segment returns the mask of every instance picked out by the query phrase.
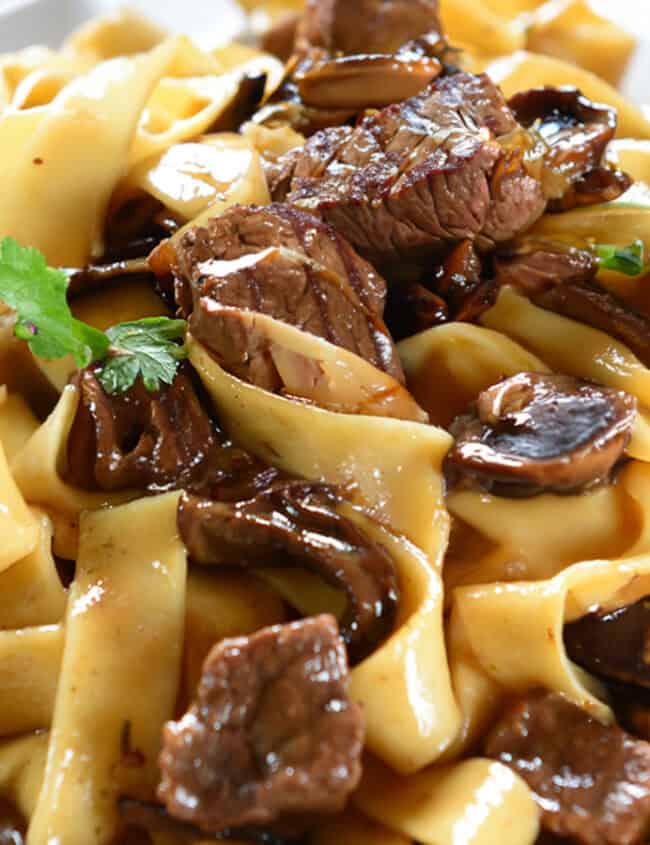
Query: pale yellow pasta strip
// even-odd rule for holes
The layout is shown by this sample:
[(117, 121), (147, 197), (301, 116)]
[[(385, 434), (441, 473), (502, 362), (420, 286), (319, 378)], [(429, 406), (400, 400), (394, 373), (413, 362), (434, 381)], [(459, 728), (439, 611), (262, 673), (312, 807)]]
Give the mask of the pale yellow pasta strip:
[(48, 737), (47, 733), (42, 732), (0, 742), (0, 797), (12, 801), (25, 818), (29, 819), (35, 807), (42, 782), (47, 753)]
[(79, 394), (74, 386), (68, 386), (64, 390), (55, 409), (15, 457), (12, 463), (12, 470), (18, 486), (29, 503), (39, 505), (76, 519), (82, 510), (93, 510), (132, 499), (137, 493), (96, 493), (84, 491), (67, 484), (60, 478), (59, 469), (64, 463), (69, 432), (77, 409)]
[(238, 443), (271, 464), (311, 480), (322, 480), (349, 486), (358, 501), (368, 507), (375, 518), (391, 526), (393, 531), (404, 534), (434, 561), (438, 560), (440, 549), (446, 542), (448, 518), (441, 500), (442, 483), (440, 472), (442, 460), (451, 442), (450, 435), (438, 428), (400, 420), (335, 413), (273, 395), (245, 383), (226, 373), (200, 344), (189, 337), (190, 360), (200, 376), (224, 424)]
[[(130, 793), (151, 800), (158, 778), (157, 759), (164, 722), (173, 716), (180, 672), (185, 600), (186, 553), (175, 526), (178, 492), (83, 516), (76, 578), (70, 590), (63, 661), (56, 700), (43, 787), (28, 832), (28, 845), (47, 845), (55, 840), (68, 845), (105, 845), (115, 834), (118, 821), (117, 796)], [(134, 767), (122, 759), (125, 741), (140, 753), (143, 765)]]
[(514, 772), (500, 763), (480, 758), (473, 758), (460, 763), (429, 769), (407, 778), (399, 777), (376, 761), (366, 760), (361, 786), (352, 801), (369, 816), (396, 831), (407, 835), (425, 845), (534, 845), (539, 832), (539, 811), (527, 786)]
[(23, 397), (17, 393), (9, 393), (3, 386), (0, 390), (0, 442), (3, 446), (8, 460), (11, 461), (13, 457), (27, 442), (39, 426), (39, 422)]
[(611, 712), (603, 702), (604, 692), (594, 678), (569, 661), (563, 645), (563, 629), (565, 624), (599, 607), (610, 609), (636, 601), (650, 591), (650, 555), (615, 562), (602, 560), (576, 564), (550, 580), (509, 584), (496, 583), (483, 586), (457, 588), (453, 594), (454, 613), (458, 613), (469, 647), (484, 672), (498, 684), (509, 691), (523, 691), (532, 687), (541, 687), (560, 692), (598, 718), (605, 720), (611, 719)]
[(515, 21), (509, 21), (494, 13), (485, 2), (477, 3), (472, 0), (441, 0), (440, 9), (443, 31), (448, 37), (451, 44), (461, 41), (481, 53), (496, 55), (521, 50), (525, 45), (524, 26)]
[(33, 512), (39, 524), (39, 539), (33, 551), (0, 574), (0, 630), (20, 629), (32, 626), (47, 625), (59, 622), (65, 613), (66, 594), (60, 580), (52, 553), (52, 522), (43, 512)]
[(503, 378), (523, 371), (544, 372), (549, 370), (541, 360), (503, 334), (473, 324), (454, 322), (422, 332), (398, 344), (398, 350), (406, 375), (408, 387), (419, 403), (429, 413), (433, 423), (446, 426), (458, 415), (466, 411), (469, 404), (475, 400), (480, 392)]
[(585, 96), (594, 101), (609, 104), (618, 110), (618, 136), (646, 139), (650, 139), (650, 123), (639, 108), (628, 100), (614, 88), (591, 72), (559, 59), (520, 50), (511, 55), (505, 56), (487, 64), (484, 69), (502, 88), (507, 98), (526, 89), (547, 85), (554, 86), (570, 85), (579, 88)]
[(56, 693), (63, 645), (63, 631), (60, 624), (12, 631), (0, 631), (0, 737), (13, 736), (23, 732), (49, 727)]
[(481, 322), (488, 327), (508, 335), (538, 356), (554, 370), (598, 382), (614, 388), (625, 390), (639, 399), (639, 410), (632, 440), (627, 450), (629, 455), (640, 460), (650, 461), (650, 373), (625, 345), (600, 331), (538, 307), (510, 288), (502, 288), (494, 306), (482, 315)]
[(626, 139), (618, 139), (610, 144), (607, 151), (607, 158), (609, 162), (615, 165), (633, 177), (635, 181), (641, 181), (650, 185), (650, 141), (646, 140)]
[(165, 31), (148, 18), (127, 7), (121, 7), (113, 12), (85, 23), (71, 34), (64, 43), (63, 52), (88, 56), (97, 62), (120, 56), (126, 56), (150, 50), (162, 42), (166, 36)]
[(51, 265), (83, 266), (94, 251), (99, 253), (106, 210), (111, 193), (126, 169), (126, 157), (144, 106), (178, 48), (178, 40), (169, 40), (147, 54), (132, 59), (118, 58), (102, 64), (68, 84), (48, 106), (23, 112), (6, 110), (0, 119), (0, 153), (3, 163), (3, 189), (0, 201), (0, 231), (42, 251)]
[(359, 521), (365, 531), (387, 550), (395, 564), (399, 576), (400, 592), (399, 615), (393, 635), (351, 673), (350, 693), (363, 707), (366, 723), (366, 748), (404, 775), (414, 772), (436, 760), (452, 742), (460, 727), (460, 714), (453, 694), (444, 640), (443, 619), (443, 591), (440, 577), (433, 568), (439, 561), (429, 561), (415, 548), (402, 538), (396, 537), (367, 520)]
[(531, 235), (565, 242), (575, 246), (585, 246), (594, 242), (615, 244), (625, 246), (638, 239), (650, 246), (650, 196), (645, 185), (636, 185), (616, 202), (590, 206), (558, 214), (548, 214), (543, 216), (531, 230)]
[(0, 444), (0, 573), (4, 572), (10, 566), (27, 555), (35, 548), (39, 535), (39, 524), (29, 509), (9, 468), (2, 443)]

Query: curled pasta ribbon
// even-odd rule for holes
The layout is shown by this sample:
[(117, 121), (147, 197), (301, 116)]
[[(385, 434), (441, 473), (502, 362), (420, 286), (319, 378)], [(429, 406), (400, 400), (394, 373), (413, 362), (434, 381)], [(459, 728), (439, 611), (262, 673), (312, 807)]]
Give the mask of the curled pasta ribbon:
[(399, 777), (378, 762), (365, 759), (362, 783), (352, 802), (366, 814), (392, 830), (426, 845), (454, 845), (460, 841), (465, 845), (494, 845), (506, 841), (511, 845), (533, 845), (539, 832), (539, 813), (528, 787), (514, 772), (499, 763), (478, 757), (459, 763), (433, 768), (408, 777)]
[(65, 625), (65, 641), (42, 788), (30, 823), (28, 837), (31, 845), (46, 845), (54, 840), (87, 845), (109, 841), (118, 830), (117, 798), (122, 793), (151, 801), (158, 779), (157, 761), (163, 724), (173, 716), (181, 667), (181, 654), (185, 608), (186, 552), (176, 529), (177, 492), (82, 516), (80, 547), (75, 580), (71, 586)]
[(505, 286), (500, 292), (496, 304), (482, 315), (481, 322), (489, 328), (499, 331), (515, 340), (542, 360), (555, 371), (595, 381), (607, 386), (626, 391), (639, 399), (639, 409), (632, 439), (626, 452), (632, 457), (650, 463), (650, 372), (626, 346), (603, 332), (538, 307), (512, 289)]
[(0, 744), (0, 797), (13, 803), (25, 818), (30, 818), (35, 808), (42, 782), (47, 753), (48, 739), (47, 733), (41, 733), (5, 741)]
[(486, 714), (492, 712), (504, 694), (540, 687), (560, 692), (604, 722), (613, 718), (600, 683), (568, 659), (563, 642), (564, 625), (581, 617), (596, 607), (611, 610), (633, 603), (650, 592), (650, 555), (619, 561), (601, 560), (575, 564), (550, 580), (462, 587), (454, 590), (452, 617), (449, 636), (452, 670), (461, 672), (453, 681), (457, 690), (469, 680), (470, 685), (460, 703), (465, 707), (462, 740), (454, 749), (457, 753), (481, 733)]
[(9, 468), (3, 447), (0, 442), (0, 534), (2, 541), (0, 548), (0, 574), (30, 553), (35, 547), (38, 541), (39, 533), (39, 524), (29, 509), (21, 492), (20, 487), (16, 482)]
[[(451, 443), (450, 435), (440, 429), (408, 421), (385, 418), (336, 413), (274, 395), (245, 383), (224, 371), (201, 344), (189, 337), (189, 356), (225, 425), (240, 444), (255, 455), (288, 472), (312, 480), (320, 480), (349, 487), (354, 499), (366, 507), (377, 520), (388, 525), (394, 532), (405, 535), (434, 561), (438, 560), (440, 549), (447, 542), (448, 520), (442, 497), (441, 463)], [(405, 488), (409, 490), (409, 497), (403, 496)]]
[(429, 414), (433, 423), (447, 427), (456, 416), (466, 411), (468, 406), (484, 390), (505, 377), (526, 371), (549, 372), (548, 368), (541, 360), (504, 334), (468, 323), (454, 322), (430, 329), (401, 342), (397, 347), (405, 372), (409, 389), (419, 403)]
[(22, 396), (17, 393), (8, 393), (6, 386), (0, 386), (0, 441), (4, 448), (7, 459), (11, 461), (14, 455), (21, 450), (39, 426), (39, 422)]

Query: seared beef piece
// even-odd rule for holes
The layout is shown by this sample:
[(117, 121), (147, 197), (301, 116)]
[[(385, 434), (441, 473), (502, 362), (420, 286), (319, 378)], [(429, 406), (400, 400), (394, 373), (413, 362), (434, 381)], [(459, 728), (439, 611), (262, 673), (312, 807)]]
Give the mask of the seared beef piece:
[(273, 369), (263, 355), (248, 348), (248, 335), (244, 332), (233, 308), (260, 312), (300, 328), (353, 352), (403, 382), (403, 375), (396, 348), (382, 320), (386, 288), (384, 280), (356, 254), (343, 237), (305, 212), (278, 204), (265, 207), (236, 207), (209, 221), (207, 228), (189, 230), (178, 246), (175, 272), (177, 301), (183, 313), (190, 316), (190, 330), (220, 361), (233, 367), (236, 375), (264, 387), (273, 389)]
[(565, 626), (564, 631), (565, 648), (570, 659), (591, 673), (615, 680), (650, 688), (650, 596), (610, 612), (597, 612), (591, 613)]
[(348, 670), (345, 646), (332, 616), (320, 616), (292, 624), (265, 629), (249, 637), (226, 640), (215, 646), (206, 660), (195, 703), (180, 721), (166, 724), (160, 763), (162, 778), (157, 795), (172, 816), (209, 832), (248, 826), (265, 826), (294, 814), (326, 814), (340, 811), (360, 780), (364, 728), (361, 708), (350, 700), (347, 692)]
[(341, 624), (342, 632), (355, 662), (366, 655), (392, 630), (398, 601), (397, 578), (391, 559), (380, 545), (369, 539), (352, 521), (335, 510), (341, 500), (335, 488), (307, 482), (279, 480), (249, 499), (233, 502), (215, 501), (185, 494), (181, 499), (178, 518), (180, 533), (192, 559), (200, 564), (248, 568), (299, 567), (314, 571), (329, 584), (346, 592), (348, 607)]
[[(262, 828), (228, 829), (215, 833), (207, 833), (195, 826), (172, 818), (163, 805), (123, 797), (119, 801), (120, 818), (134, 829), (153, 834), (162, 834), (171, 837), (174, 842), (193, 843), (214, 841), (221, 842), (235, 840), (238, 844), (243, 841), (257, 843), (261, 845), (309, 845), (306, 841), (290, 832), (273, 831)], [(120, 840), (113, 845), (128, 845)]]
[(467, 414), (456, 419), (450, 429), (456, 440), (446, 459), (446, 473), (451, 484), (474, 484), (497, 495), (510, 496), (530, 496), (545, 492), (568, 493), (586, 489), (607, 479), (626, 448), (636, 416), (637, 401), (624, 392), (602, 387), (570, 376), (522, 373), (496, 384), (483, 392)]
[(537, 304), (546, 309), (586, 324), (600, 330), (617, 339), (629, 347), (645, 366), (650, 367), (650, 318), (635, 311), (608, 291), (587, 281), (577, 281), (556, 287), (535, 300)]
[(529, 226), (544, 212), (545, 202), (539, 182), (526, 173), (523, 150), (503, 147), (497, 139), (518, 126), (499, 91), (488, 77), (460, 73), (440, 80), (419, 95), (367, 118), (356, 128), (340, 127), (315, 134), (304, 147), (287, 154), (274, 170), (271, 185), (275, 196), (317, 214), (345, 235), (361, 254), (378, 264), (395, 264), (405, 257), (412, 261), (436, 254), (459, 240), (479, 238), (484, 246), (511, 239)]
[(97, 378), (93, 367), (75, 373), (72, 381), (79, 391), (79, 404), (68, 439), (67, 461), (64, 476), (72, 484), (85, 489), (98, 490), (146, 489), (155, 492), (186, 486), (193, 487), (204, 483), (212, 469), (213, 456), (220, 446), (213, 423), (202, 407), (191, 380), (185, 371), (180, 371), (171, 386), (164, 385), (158, 393), (150, 393), (139, 380), (126, 393), (119, 395), (106, 395)]
[(415, 334), (433, 327), (447, 322), (449, 318), (448, 308), (444, 299), (422, 284), (417, 282), (396, 285), (389, 289), (385, 318), (391, 334), (398, 342)]
[(393, 54), (407, 43), (433, 32), (437, 34), (441, 31), (439, 17), (438, 0), (338, 0), (307, 0), (302, 19), (298, 28), (296, 46), (298, 53), (304, 53), (314, 48), (319, 48), (333, 55)]
[(519, 122), (531, 131), (532, 139), (539, 139), (542, 170), (541, 176), (546, 195), (550, 201), (549, 210), (565, 210), (573, 205), (603, 201), (603, 195), (615, 199), (632, 184), (626, 177), (609, 177), (607, 173), (600, 173), (607, 145), (615, 136), (617, 121), (616, 109), (593, 103), (581, 95), (578, 89), (570, 87), (557, 88), (545, 87), (522, 92), (510, 99), (509, 104)]
[(497, 286), (512, 286), (531, 298), (535, 298), (558, 286), (592, 281), (598, 272), (598, 263), (592, 253), (562, 244), (526, 238), (511, 247), (494, 254), (494, 273)]
[(529, 786), (541, 810), (542, 825), (548, 831), (584, 845), (636, 845), (644, 841), (650, 826), (650, 744), (633, 738), (616, 726), (606, 726), (592, 718), (589, 714), (556, 693), (538, 692), (521, 699), (510, 706), (489, 737), (485, 748), (486, 754), (512, 768)]

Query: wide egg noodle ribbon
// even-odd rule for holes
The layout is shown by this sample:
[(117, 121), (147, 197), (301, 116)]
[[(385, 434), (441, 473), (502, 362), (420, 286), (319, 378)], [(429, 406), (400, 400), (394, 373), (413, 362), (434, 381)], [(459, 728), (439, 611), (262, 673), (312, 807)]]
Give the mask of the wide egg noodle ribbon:
[(0, 574), (0, 631), (58, 623), (64, 615), (66, 603), (66, 592), (61, 582), (52, 552), (53, 527), (50, 518), (43, 512), (32, 510), (39, 526), (39, 538), (33, 550)]
[(51, 265), (84, 266), (93, 252), (100, 252), (104, 219), (111, 193), (126, 170), (127, 158), (144, 106), (179, 48), (180, 39), (173, 39), (136, 58), (117, 58), (101, 64), (66, 85), (48, 105), (22, 111), (6, 109), (0, 117), (0, 153), (3, 163), (3, 189), (0, 201), (0, 231), (42, 251)]
[(15, 454), (20, 451), (39, 426), (39, 422), (23, 397), (18, 393), (9, 393), (5, 386), (0, 386), (0, 442), (4, 448), (7, 459), (11, 462)]
[[(621, 561), (600, 560), (576, 564), (549, 580), (534, 582), (502, 583), (463, 587), (454, 590), (452, 617), (449, 636), (452, 648), (451, 663), (457, 665), (453, 652), (455, 644), (465, 651), (465, 665), (470, 654), (491, 683), (484, 685), (483, 692), (490, 697), (497, 695), (497, 687), (510, 695), (538, 687), (560, 692), (604, 722), (613, 719), (603, 689), (598, 681), (568, 659), (563, 642), (563, 626), (598, 608), (612, 610), (633, 603), (650, 592), (650, 556), (643, 555)], [(472, 718), (481, 719), (486, 710), (475, 699), (464, 730), (467, 737), (474, 737), (477, 731), (471, 723)], [(462, 629), (456, 643), (454, 628), (459, 623)], [(493, 707), (494, 700), (486, 703), (487, 711)]]
[(650, 462), (650, 372), (625, 345), (601, 331), (536, 306), (508, 286), (500, 290), (496, 304), (482, 315), (481, 323), (510, 337), (539, 357), (555, 371), (594, 381), (609, 387), (627, 391), (639, 400), (639, 410), (632, 437), (626, 452), (633, 458)]
[(481, 392), (505, 377), (524, 371), (547, 372), (548, 368), (541, 360), (501, 333), (468, 323), (453, 322), (424, 331), (398, 344), (398, 350), (406, 376), (408, 387), (419, 403), (429, 413), (433, 424), (448, 426), (457, 415), (464, 413)]
[(82, 516), (80, 546), (75, 580), (71, 586), (65, 625), (65, 644), (48, 749), (48, 757), (42, 789), (28, 830), (29, 845), (47, 845), (53, 841), (84, 845), (102, 845), (115, 835), (118, 823), (117, 797), (125, 793), (151, 801), (159, 776), (157, 763), (163, 723), (173, 717), (181, 668), (187, 559), (186, 550), (178, 535), (176, 516), (179, 493), (173, 493)]
[(10, 737), (24, 732), (46, 728), (50, 724), (57, 688), (63, 645), (63, 629), (61, 625), (51, 625), (8, 631), (0, 631), (0, 737)]
[(20, 489), (9, 467), (2, 444), (0, 442), (0, 536), (2, 540), (0, 547), (0, 574), (30, 553), (35, 547), (38, 541), (39, 533), (38, 521), (30, 510)]
[(539, 811), (527, 786), (512, 770), (497, 762), (479, 758), (472, 758), (462, 762), (431, 768), (408, 777), (399, 777), (377, 761), (365, 759), (361, 786), (351, 800), (368, 816), (424, 845), (493, 845), (534, 845), (539, 832)]
[(47, 754), (48, 734), (44, 732), (29, 735), (0, 742), (0, 797), (14, 804), (26, 819), (30, 818), (36, 805), (41, 787)]
[(374, 517), (397, 533), (405, 535), (435, 562), (447, 540), (448, 518), (442, 498), (441, 463), (451, 443), (450, 435), (440, 429), (408, 421), (384, 418), (335, 413), (277, 396), (245, 383), (224, 371), (203, 346), (190, 337), (188, 341), (190, 358), (213, 402), (222, 422), (236, 442), (270, 464), (307, 479), (338, 484), (349, 488), (354, 500), (368, 508)]

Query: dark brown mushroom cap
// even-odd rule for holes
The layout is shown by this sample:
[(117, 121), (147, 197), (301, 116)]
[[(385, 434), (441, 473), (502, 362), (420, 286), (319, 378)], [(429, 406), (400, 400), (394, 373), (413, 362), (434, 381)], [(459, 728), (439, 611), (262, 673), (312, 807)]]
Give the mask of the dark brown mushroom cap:
[(364, 727), (362, 709), (348, 697), (348, 657), (334, 617), (325, 615), (262, 630), (250, 636), (223, 641), (215, 646), (206, 659), (195, 702), (181, 720), (165, 725), (160, 765), (162, 776), (157, 795), (173, 817), (196, 826), (209, 833), (231, 828), (267, 826), (297, 814), (326, 814), (340, 811), (360, 780)]
[(313, 571), (327, 583), (346, 592), (348, 606), (341, 623), (341, 630), (353, 660), (358, 661), (372, 651), (380, 640), (389, 635), (394, 622), (398, 599), (397, 576), (390, 556), (349, 519), (339, 513), (335, 506), (341, 501), (335, 488), (309, 482), (279, 480), (247, 501), (225, 502), (184, 494), (180, 501), (178, 519), (180, 532), (192, 560), (205, 565), (251, 568), (298, 567)]
[(496, 384), (482, 393), (468, 414), (457, 418), (450, 429), (456, 440), (446, 460), (447, 477), (451, 484), (471, 482), (497, 495), (512, 496), (528, 496), (546, 492), (568, 493), (586, 489), (606, 479), (622, 455), (629, 441), (637, 409), (636, 399), (624, 392), (606, 388), (569, 376), (522, 373)]
[(650, 595), (633, 604), (608, 612), (593, 612), (565, 626), (564, 640), (567, 653), (571, 660), (591, 672), (606, 678), (650, 688)]
[(575, 88), (569, 86), (556, 88), (547, 86), (518, 93), (509, 100), (509, 105), (519, 122), (530, 131), (532, 142), (537, 141), (538, 149), (529, 153), (531, 161), (537, 158), (542, 165), (540, 175), (551, 211), (562, 211), (572, 207), (616, 199), (632, 184), (628, 177), (602, 165), (607, 145), (614, 137), (617, 124), (616, 110), (608, 106), (591, 102)]

